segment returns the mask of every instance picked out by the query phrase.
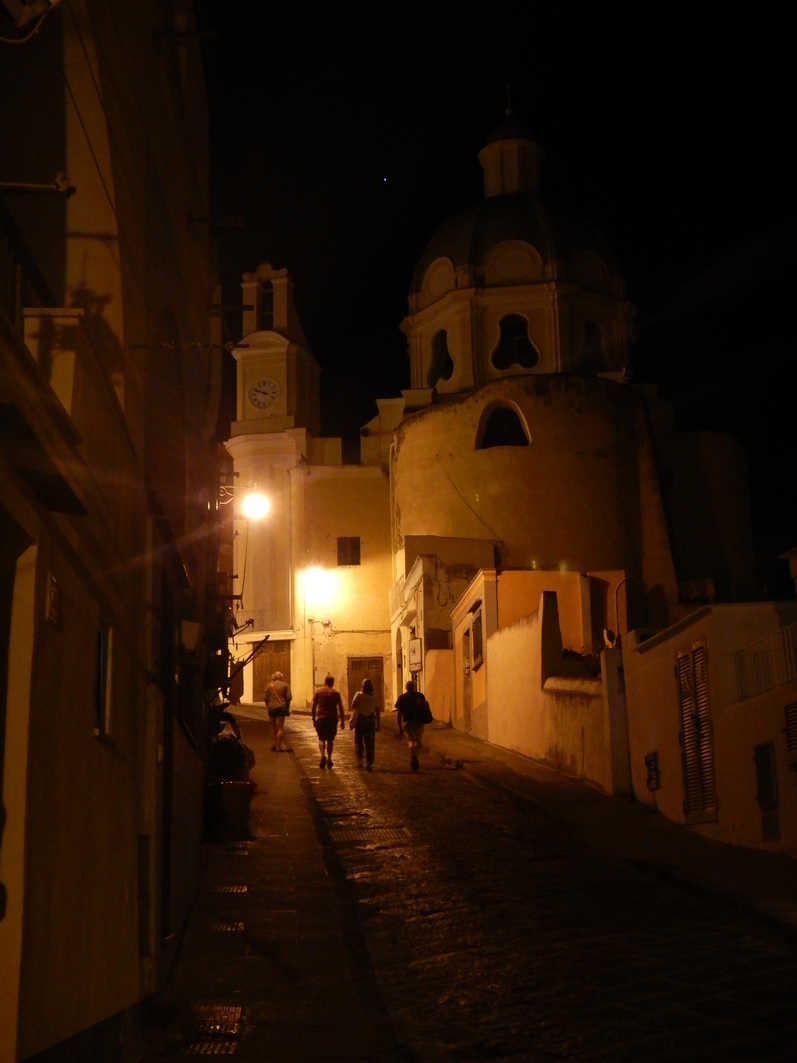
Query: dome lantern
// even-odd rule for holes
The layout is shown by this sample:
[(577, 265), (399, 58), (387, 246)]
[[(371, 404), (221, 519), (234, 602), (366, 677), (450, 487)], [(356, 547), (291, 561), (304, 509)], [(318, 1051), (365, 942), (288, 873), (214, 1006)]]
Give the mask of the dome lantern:
[(511, 110), (507, 108), (505, 121), (492, 133), (478, 157), (483, 170), (485, 198), (522, 193), (536, 199), (540, 193), (540, 150), (525, 127), (514, 118)]

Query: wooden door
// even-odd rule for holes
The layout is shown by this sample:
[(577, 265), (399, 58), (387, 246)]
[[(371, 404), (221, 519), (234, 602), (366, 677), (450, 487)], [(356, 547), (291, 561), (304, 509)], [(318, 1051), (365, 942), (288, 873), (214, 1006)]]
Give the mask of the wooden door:
[(379, 700), (380, 708), (384, 711), (386, 706), (383, 673), (383, 657), (348, 657), (347, 677), (348, 691), (345, 699), (348, 712), (355, 693), (361, 689), (362, 682), (366, 677), (372, 680), (375, 695)]
[(290, 686), (290, 648), (291, 644), (289, 640), (268, 641), (253, 660), (253, 700), (257, 703), (263, 701), (267, 684), (275, 671), (281, 671)]

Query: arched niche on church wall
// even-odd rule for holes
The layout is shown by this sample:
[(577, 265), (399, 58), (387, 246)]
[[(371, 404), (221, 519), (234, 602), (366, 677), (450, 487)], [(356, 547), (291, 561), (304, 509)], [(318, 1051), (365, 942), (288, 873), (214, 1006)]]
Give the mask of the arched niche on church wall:
[(419, 309), (430, 305), (456, 287), (456, 276), (452, 261), (446, 257), (434, 260), (424, 273), (423, 281), (419, 295)]
[(483, 261), (481, 271), (485, 286), (497, 286), (540, 282), (544, 281), (544, 266), (542, 258), (536, 248), (523, 241), (512, 240), (502, 242), (490, 250)]

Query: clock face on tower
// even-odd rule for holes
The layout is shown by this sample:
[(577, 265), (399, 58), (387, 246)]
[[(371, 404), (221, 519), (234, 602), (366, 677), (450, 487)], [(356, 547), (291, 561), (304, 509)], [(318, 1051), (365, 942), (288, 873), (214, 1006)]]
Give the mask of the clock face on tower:
[(280, 388), (279, 383), (271, 377), (264, 377), (255, 382), (248, 390), (248, 398), (250, 403), (254, 406), (260, 409), (267, 409), (274, 404), (279, 396)]

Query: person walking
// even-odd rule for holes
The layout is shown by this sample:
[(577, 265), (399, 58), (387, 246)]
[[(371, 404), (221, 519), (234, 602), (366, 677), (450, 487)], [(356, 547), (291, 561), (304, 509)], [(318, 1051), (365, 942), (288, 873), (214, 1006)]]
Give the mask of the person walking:
[(324, 684), (315, 691), (312, 706), (312, 720), (318, 736), (321, 755), (319, 765), (321, 769), (333, 767), (332, 753), (339, 718), (341, 731), (345, 726), (345, 715), (341, 695), (334, 686), (334, 677), (328, 674), (325, 678)]
[(292, 693), (283, 673), (275, 670), (267, 687), (264, 696), (265, 704), (272, 726), (273, 739), (272, 752), (293, 752), (290, 746), (282, 747), (285, 740), (285, 722), (290, 713), (290, 703), (292, 699)]
[(410, 754), (410, 764), (413, 771), (417, 771), (419, 767), (418, 754), (422, 746), (422, 741), (424, 725), (432, 721), (433, 717), (427, 700), (421, 692), (417, 691), (414, 681), (410, 680), (406, 684), (406, 691), (398, 697), (395, 707), (399, 713), (404, 725), (404, 731), (407, 737)]
[(375, 732), (380, 729), (380, 717), (381, 709), (374, 691), (373, 684), (370, 678), (365, 678), (361, 685), (361, 690), (355, 693), (352, 703), (352, 713), (350, 719), (350, 727), (354, 729), (355, 747), (358, 767), (362, 767), (364, 755), (365, 757), (367, 770), (371, 772), (374, 760), (375, 744)]

